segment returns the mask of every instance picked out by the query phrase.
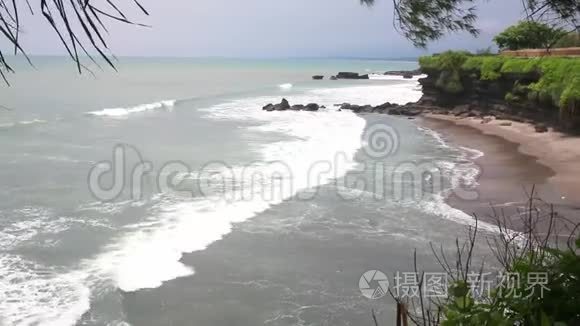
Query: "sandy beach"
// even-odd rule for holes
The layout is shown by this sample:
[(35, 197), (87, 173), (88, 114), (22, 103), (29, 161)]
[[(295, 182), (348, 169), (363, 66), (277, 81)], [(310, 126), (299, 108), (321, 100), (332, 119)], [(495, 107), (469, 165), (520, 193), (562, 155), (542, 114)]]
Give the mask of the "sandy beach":
[(514, 215), (518, 208), (522, 208), (530, 191), (534, 186), (539, 197), (548, 203), (552, 204), (559, 213), (576, 222), (580, 222), (580, 157), (580, 138), (567, 135), (551, 130), (544, 133), (537, 133), (531, 124), (502, 120), (493, 120), (484, 124), (480, 118), (461, 118), (447, 115), (429, 114), (424, 116), (422, 124), (441, 133), (449, 140), (458, 145), (483, 151), (484, 155), (476, 160), (481, 172), (478, 181), (478, 200), (468, 201), (451, 196), (448, 200), (449, 204), (470, 214), (475, 214), (484, 219), (490, 219), (494, 209), (509, 215)]

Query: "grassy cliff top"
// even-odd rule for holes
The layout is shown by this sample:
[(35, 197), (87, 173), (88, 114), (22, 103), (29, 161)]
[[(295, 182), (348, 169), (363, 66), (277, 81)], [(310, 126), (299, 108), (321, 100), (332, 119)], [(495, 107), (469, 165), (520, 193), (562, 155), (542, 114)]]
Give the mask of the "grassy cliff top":
[[(493, 81), (501, 78), (506, 75), (512, 75), (536, 73), (540, 76), (538, 81), (529, 85), (529, 89), (537, 93), (540, 98), (551, 98), (554, 104), (564, 110), (573, 110), (580, 104), (580, 58), (554, 57), (521, 58), (496, 55), (475, 55), (465, 52), (448, 51), (438, 55), (421, 57), (419, 61), (421, 69), (428, 74), (439, 73), (440, 75), (453, 76), (473, 74), (484, 80)], [(449, 83), (441, 82), (440, 84), (444, 85)], [(452, 82), (457, 83), (458, 79)]]

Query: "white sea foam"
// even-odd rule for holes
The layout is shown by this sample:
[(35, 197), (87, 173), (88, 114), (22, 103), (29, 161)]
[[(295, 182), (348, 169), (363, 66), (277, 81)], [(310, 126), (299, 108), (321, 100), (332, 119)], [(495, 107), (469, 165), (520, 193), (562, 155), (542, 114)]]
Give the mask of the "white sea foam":
[(20, 126), (24, 126), (38, 124), (44, 124), (48, 122), (48, 121), (40, 119), (33, 119), (31, 120), (25, 120), (13, 122), (0, 123), (0, 128), (11, 128)]
[(177, 101), (175, 100), (166, 100), (162, 101), (139, 105), (132, 107), (106, 108), (101, 110), (95, 111), (91, 111), (86, 113), (87, 115), (107, 117), (124, 117), (131, 114), (149, 111), (153, 110), (166, 109), (172, 109)]
[(280, 84), (279, 87), (280, 89), (287, 90), (292, 88), (293, 86), (294, 85), (290, 83), (286, 83), (284, 84)]
[(90, 306), (90, 289), (82, 283), (82, 275), (75, 273), (61, 274), (57, 271), (26, 260), (18, 256), (4, 253), (0, 258), (0, 284), (3, 288), (0, 292), (0, 321), (2, 325), (43, 325), (51, 326), (74, 325), (78, 319)]

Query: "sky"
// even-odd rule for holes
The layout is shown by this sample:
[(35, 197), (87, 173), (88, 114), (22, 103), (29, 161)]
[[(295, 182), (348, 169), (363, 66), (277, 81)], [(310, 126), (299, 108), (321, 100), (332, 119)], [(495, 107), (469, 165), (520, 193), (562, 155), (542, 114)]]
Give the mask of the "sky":
[[(140, 0), (150, 13), (149, 17), (140, 14), (135, 10), (126, 10), (130, 17), (151, 27), (130, 26), (114, 22), (108, 24), (110, 33), (108, 37), (110, 50), (117, 56), (209, 57), (207, 56), (268, 58), (275, 57), (345, 57), (390, 58), (412, 57), (450, 49), (478, 50), (492, 45), (493, 36), (522, 17), (521, 1), (511, 0), (478, 0), (479, 16), (478, 25), (482, 33), (477, 39), (463, 33), (450, 35), (430, 45), (427, 50), (417, 49), (393, 29), (393, 9), (391, 0), (380, 0), (372, 7), (361, 6), (357, 0)], [(65, 53), (56, 36), (37, 11), (36, 15), (23, 18), (22, 40), (28, 53), (39, 55), (56, 55)], [(132, 0), (116, 0), (120, 3), (131, 4)]]

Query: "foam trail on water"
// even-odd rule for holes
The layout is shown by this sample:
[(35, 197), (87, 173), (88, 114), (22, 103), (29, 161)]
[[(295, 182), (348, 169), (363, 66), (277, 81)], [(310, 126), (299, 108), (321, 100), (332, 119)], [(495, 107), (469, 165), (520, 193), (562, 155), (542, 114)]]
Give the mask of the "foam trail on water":
[(131, 114), (161, 109), (170, 109), (174, 107), (176, 100), (166, 100), (162, 101), (139, 105), (132, 107), (106, 108), (101, 110), (95, 111), (91, 111), (86, 113), (87, 115), (107, 117), (123, 117)]
[(292, 88), (293, 86), (294, 85), (290, 83), (286, 83), (284, 84), (280, 84), (279, 87), (280, 89), (287, 90)]

